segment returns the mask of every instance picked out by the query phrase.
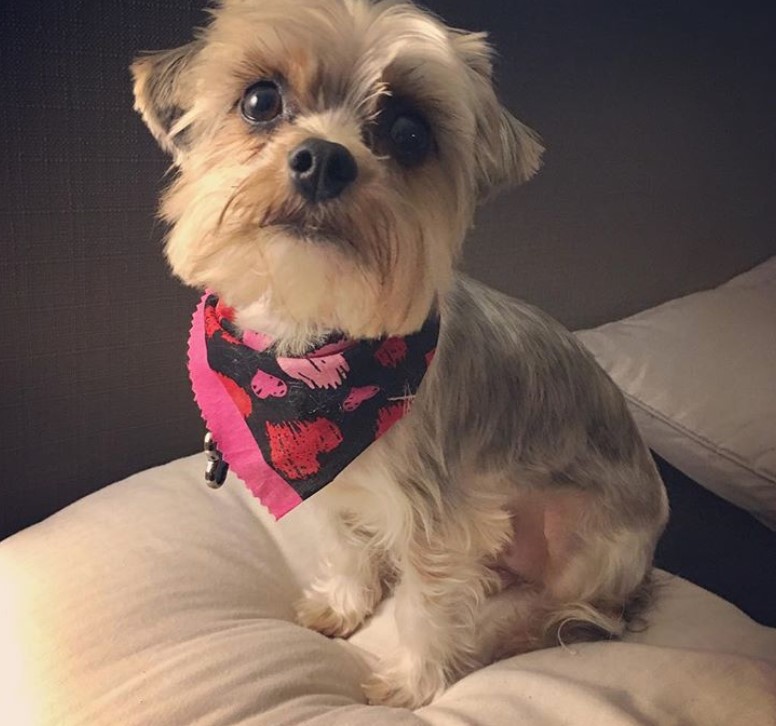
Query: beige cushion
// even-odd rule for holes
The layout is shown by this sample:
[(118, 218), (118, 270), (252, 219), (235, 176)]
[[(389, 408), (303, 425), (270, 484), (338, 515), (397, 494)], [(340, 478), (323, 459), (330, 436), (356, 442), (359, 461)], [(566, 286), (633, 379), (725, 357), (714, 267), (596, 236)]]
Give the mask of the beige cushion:
[(142, 473), (90, 496), (48, 520), (0, 543), (0, 723), (16, 726), (134, 726), (356, 724), (504, 725), (509, 724), (695, 724), (713, 726), (766, 724), (776, 709), (776, 632), (756, 624), (731, 605), (680, 579), (668, 578), (650, 629), (623, 642), (552, 649), (509, 659), (461, 680), (434, 704), (414, 712), (366, 706), (360, 688), (372, 659), (395, 641), (389, 605), (348, 643), (329, 639), (293, 624), (291, 605), (313, 570), (316, 548), (316, 506), (314, 498), (276, 525), (237, 481), (230, 478), (222, 491), (212, 492), (202, 484), (203, 459), (197, 456)]
[(776, 256), (767, 262), (717, 288), (678, 299), (623, 320), (577, 334), (625, 394), (637, 424), (650, 448), (706, 488), (744, 508), (776, 530)]

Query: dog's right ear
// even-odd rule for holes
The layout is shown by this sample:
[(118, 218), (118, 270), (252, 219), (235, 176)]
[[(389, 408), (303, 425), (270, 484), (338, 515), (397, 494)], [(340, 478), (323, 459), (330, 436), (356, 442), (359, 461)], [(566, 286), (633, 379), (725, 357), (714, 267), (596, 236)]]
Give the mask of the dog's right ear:
[(539, 170), (544, 149), (538, 134), (518, 120), (498, 102), (493, 86), (493, 62), (494, 50), (487, 40), (487, 34), (452, 30), (450, 38), (455, 50), (471, 72), (479, 99), (473, 106), (480, 110), (478, 119), (476, 157), (478, 192), (482, 202), (501, 189), (530, 180)]
[(169, 153), (178, 161), (186, 143), (185, 134), (175, 127), (176, 122), (192, 106), (193, 96), (187, 71), (202, 47), (199, 41), (194, 41), (179, 48), (148, 53), (140, 56), (133, 62), (131, 68), (134, 84), (135, 107), (162, 148)]

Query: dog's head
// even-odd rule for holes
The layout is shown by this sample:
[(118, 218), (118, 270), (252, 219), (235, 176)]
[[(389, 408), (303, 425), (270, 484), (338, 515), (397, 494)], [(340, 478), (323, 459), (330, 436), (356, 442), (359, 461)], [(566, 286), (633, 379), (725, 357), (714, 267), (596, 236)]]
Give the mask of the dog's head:
[(403, 333), (418, 329), (450, 282), (453, 266), (478, 201), (498, 187), (529, 179), (539, 167), (542, 149), (535, 135), (507, 112), (496, 99), (491, 78), (491, 49), (482, 34), (449, 29), (434, 17), (407, 2), (354, 0), (222, 0), (195, 41), (181, 48), (144, 55), (132, 65), (136, 106), (159, 143), (172, 154), (178, 174), (163, 200), (162, 212), (172, 228), (165, 249), (173, 271), (188, 284), (213, 290), (233, 307), (257, 311), (281, 329), (302, 336), (336, 328), (355, 338)]

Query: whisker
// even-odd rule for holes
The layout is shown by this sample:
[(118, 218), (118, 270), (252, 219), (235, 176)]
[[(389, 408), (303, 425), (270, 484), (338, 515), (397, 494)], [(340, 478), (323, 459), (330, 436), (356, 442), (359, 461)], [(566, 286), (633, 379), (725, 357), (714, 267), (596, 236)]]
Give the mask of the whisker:
[(228, 199), (221, 211), (217, 222), (216, 229), (220, 229), (227, 214), (240, 196), (245, 191), (245, 187), (250, 178), (246, 177), (234, 190)]

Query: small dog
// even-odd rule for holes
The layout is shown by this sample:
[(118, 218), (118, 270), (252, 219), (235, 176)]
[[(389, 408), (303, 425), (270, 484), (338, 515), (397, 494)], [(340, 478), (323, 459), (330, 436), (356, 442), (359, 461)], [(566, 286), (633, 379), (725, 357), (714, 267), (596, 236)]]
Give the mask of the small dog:
[(664, 487), (617, 388), (569, 333), (543, 313), (456, 274), (455, 265), (478, 204), (500, 188), (528, 180), (539, 170), (542, 150), (538, 137), (499, 104), (492, 83), (492, 50), (483, 34), (455, 30), (408, 2), (355, 0), (222, 0), (195, 41), (181, 48), (141, 56), (133, 66), (136, 106), (156, 139), (173, 156), (178, 175), (163, 198), (162, 213), (171, 226), (165, 252), (174, 273), (189, 285), (214, 291), (236, 312), (235, 323), (242, 330), (264, 332), (282, 355), (302, 354), (337, 330), (353, 341), (410, 335), (434, 314), (442, 321), (436, 354), (408, 413), (317, 496), (330, 512), (332, 538), (322, 572), (298, 607), (299, 623), (331, 636), (348, 636), (365, 621), (390, 587), (395, 594), (400, 643), (364, 687), (373, 703), (412, 707), (427, 703), (463, 674), (508, 655), (577, 639), (619, 636), (648, 597), (652, 556), (669, 511)]

